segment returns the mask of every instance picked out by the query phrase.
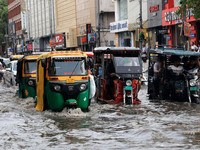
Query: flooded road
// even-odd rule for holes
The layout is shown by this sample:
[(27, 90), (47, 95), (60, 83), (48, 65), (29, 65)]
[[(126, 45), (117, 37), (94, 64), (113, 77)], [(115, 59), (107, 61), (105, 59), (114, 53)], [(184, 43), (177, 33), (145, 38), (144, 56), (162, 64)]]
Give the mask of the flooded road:
[(90, 149), (100, 150), (121, 149), (159, 150), (162, 149), (176, 150), (191, 149), (195, 150), (200, 149), (200, 105), (194, 104), (163, 101), (149, 101), (146, 95), (146, 87), (144, 86), (140, 92), (139, 98), (143, 102), (139, 105), (135, 105), (131, 106), (99, 104), (93, 101), (90, 107), (90, 112), (86, 113), (81, 112), (80, 109), (70, 110), (64, 110), (61, 112), (53, 112), (49, 111), (41, 112), (34, 110), (35, 105), (32, 98), (22, 99), (18, 98), (15, 94), (17, 88), (9, 87), (0, 84), (0, 145), (1, 149), (24, 149), (29, 150), (41, 149), (39, 150), (47, 149), (51, 150), (71, 149), (75, 150)]

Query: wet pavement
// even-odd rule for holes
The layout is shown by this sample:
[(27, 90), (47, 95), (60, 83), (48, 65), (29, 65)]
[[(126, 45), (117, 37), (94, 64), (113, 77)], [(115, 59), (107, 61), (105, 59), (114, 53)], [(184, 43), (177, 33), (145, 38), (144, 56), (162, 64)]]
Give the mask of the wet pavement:
[(176, 150), (191, 149), (195, 150), (200, 149), (200, 105), (187, 103), (188, 102), (182, 103), (177, 102), (148, 100), (146, 93), (146, 86), (143, 86), (139, 96), (142, 103), (138, 105), (125, 106), (123, 105), (98, 104), (93, 100), (90, 107), (90, 112), (84, 113), (79, 109), (69, 110), (65, 109), (61, 112), (53, 112), (49, 111), (39, 112), (34, 109), (35, 104), (32, 98), (22, 99), (18, 98), (15, 94), (18, 87), (7, 87), (1, 83), (0, 88), (0, 149), (20, 149), (33, 150), (38, 149), (43, 150), (47, 149), (52, 150), (70, 149), (74, 150), (93, 149), (98, 150), (123, 149), (158, 150), (163, 149)]

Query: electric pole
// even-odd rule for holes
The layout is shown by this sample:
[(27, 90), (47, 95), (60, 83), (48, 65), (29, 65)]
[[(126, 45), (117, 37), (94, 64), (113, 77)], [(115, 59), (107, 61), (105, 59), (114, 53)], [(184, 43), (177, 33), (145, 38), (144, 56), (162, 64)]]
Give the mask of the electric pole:
[[(142, 0), (139, 0), (140, 8), (140, 29), (143, 29), (142, 22)], [(140, 46), (141, 52), (142, 50), (142, 46), (143, 40), (141, 39), (139, 39)]]
[(100, 7), (99, 0), (97, 1), (98, 5), (98, 45), (100, 48), (101, 44), (100, 31)]

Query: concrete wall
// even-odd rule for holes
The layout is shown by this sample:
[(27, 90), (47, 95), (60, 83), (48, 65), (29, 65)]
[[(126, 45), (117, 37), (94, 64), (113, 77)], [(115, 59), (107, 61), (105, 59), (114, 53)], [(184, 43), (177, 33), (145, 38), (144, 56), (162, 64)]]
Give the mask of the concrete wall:
[[(162, 0), (157, 1), (153, 0), (148, 0), (148, 6), (147, 4), (148, 10), (148, 27), (150, 28), (160, 26), (162, 26), (162, 7), (163, 3)], [(149, 12), (149, 8), (153, 6), (157, 6), (155, 5), (159, 5), (158, 9), (160, 10), (157, 11)]]
[[(139, 21), (140, 11), (140, 7), (139, 0), (129, 0), (128, 3), (128, 23), (131, 24), (135, 25), (139, 25), (140, 19)], [(142, 2), (142, 17), (143, 23), (144, 25), (147, 21), (147, 0), (144, 1), (144, 0)]]
[(100, 12), (113, 12), (114, 10), (114, 2), (113, 4), (112, 0), (99, 0), (100, 6)]
[(65, 33), (66, 41), (66, 47), (76, 47), (77, 45), (76, 35), (77, 33), (76, 29), (77, 25), (76, 14), (76, 1), (72, 0), (55, 0), (55, 7), (56, 29), (56, 33)]
[[(26, 1), (26, 16), (27, 26), (29, 26), (27, 30), (29, 37), (34, 39), (46, 36), (49, 36), (52, 32), (52, 34), (55, 33), (55, 29), (54, 14), (54, 0), (30, 0)], [(50, 29), (51, 25), (53, 27)], [(52, 20), (52, 22), (49, 21)], [(50, 13), (51, 11), (51, 14)], [(51, 16), (51, 19), (50, 17)]]

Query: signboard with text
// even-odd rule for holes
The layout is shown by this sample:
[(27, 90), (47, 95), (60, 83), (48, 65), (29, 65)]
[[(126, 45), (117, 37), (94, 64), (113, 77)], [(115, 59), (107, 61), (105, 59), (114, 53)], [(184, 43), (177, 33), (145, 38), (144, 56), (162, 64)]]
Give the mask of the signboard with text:
[(110, 23), (110, 32), (113, 33), (119, 32), (128, 31), (128, 20), (124, 20), (122, 21), (114, 22)]

